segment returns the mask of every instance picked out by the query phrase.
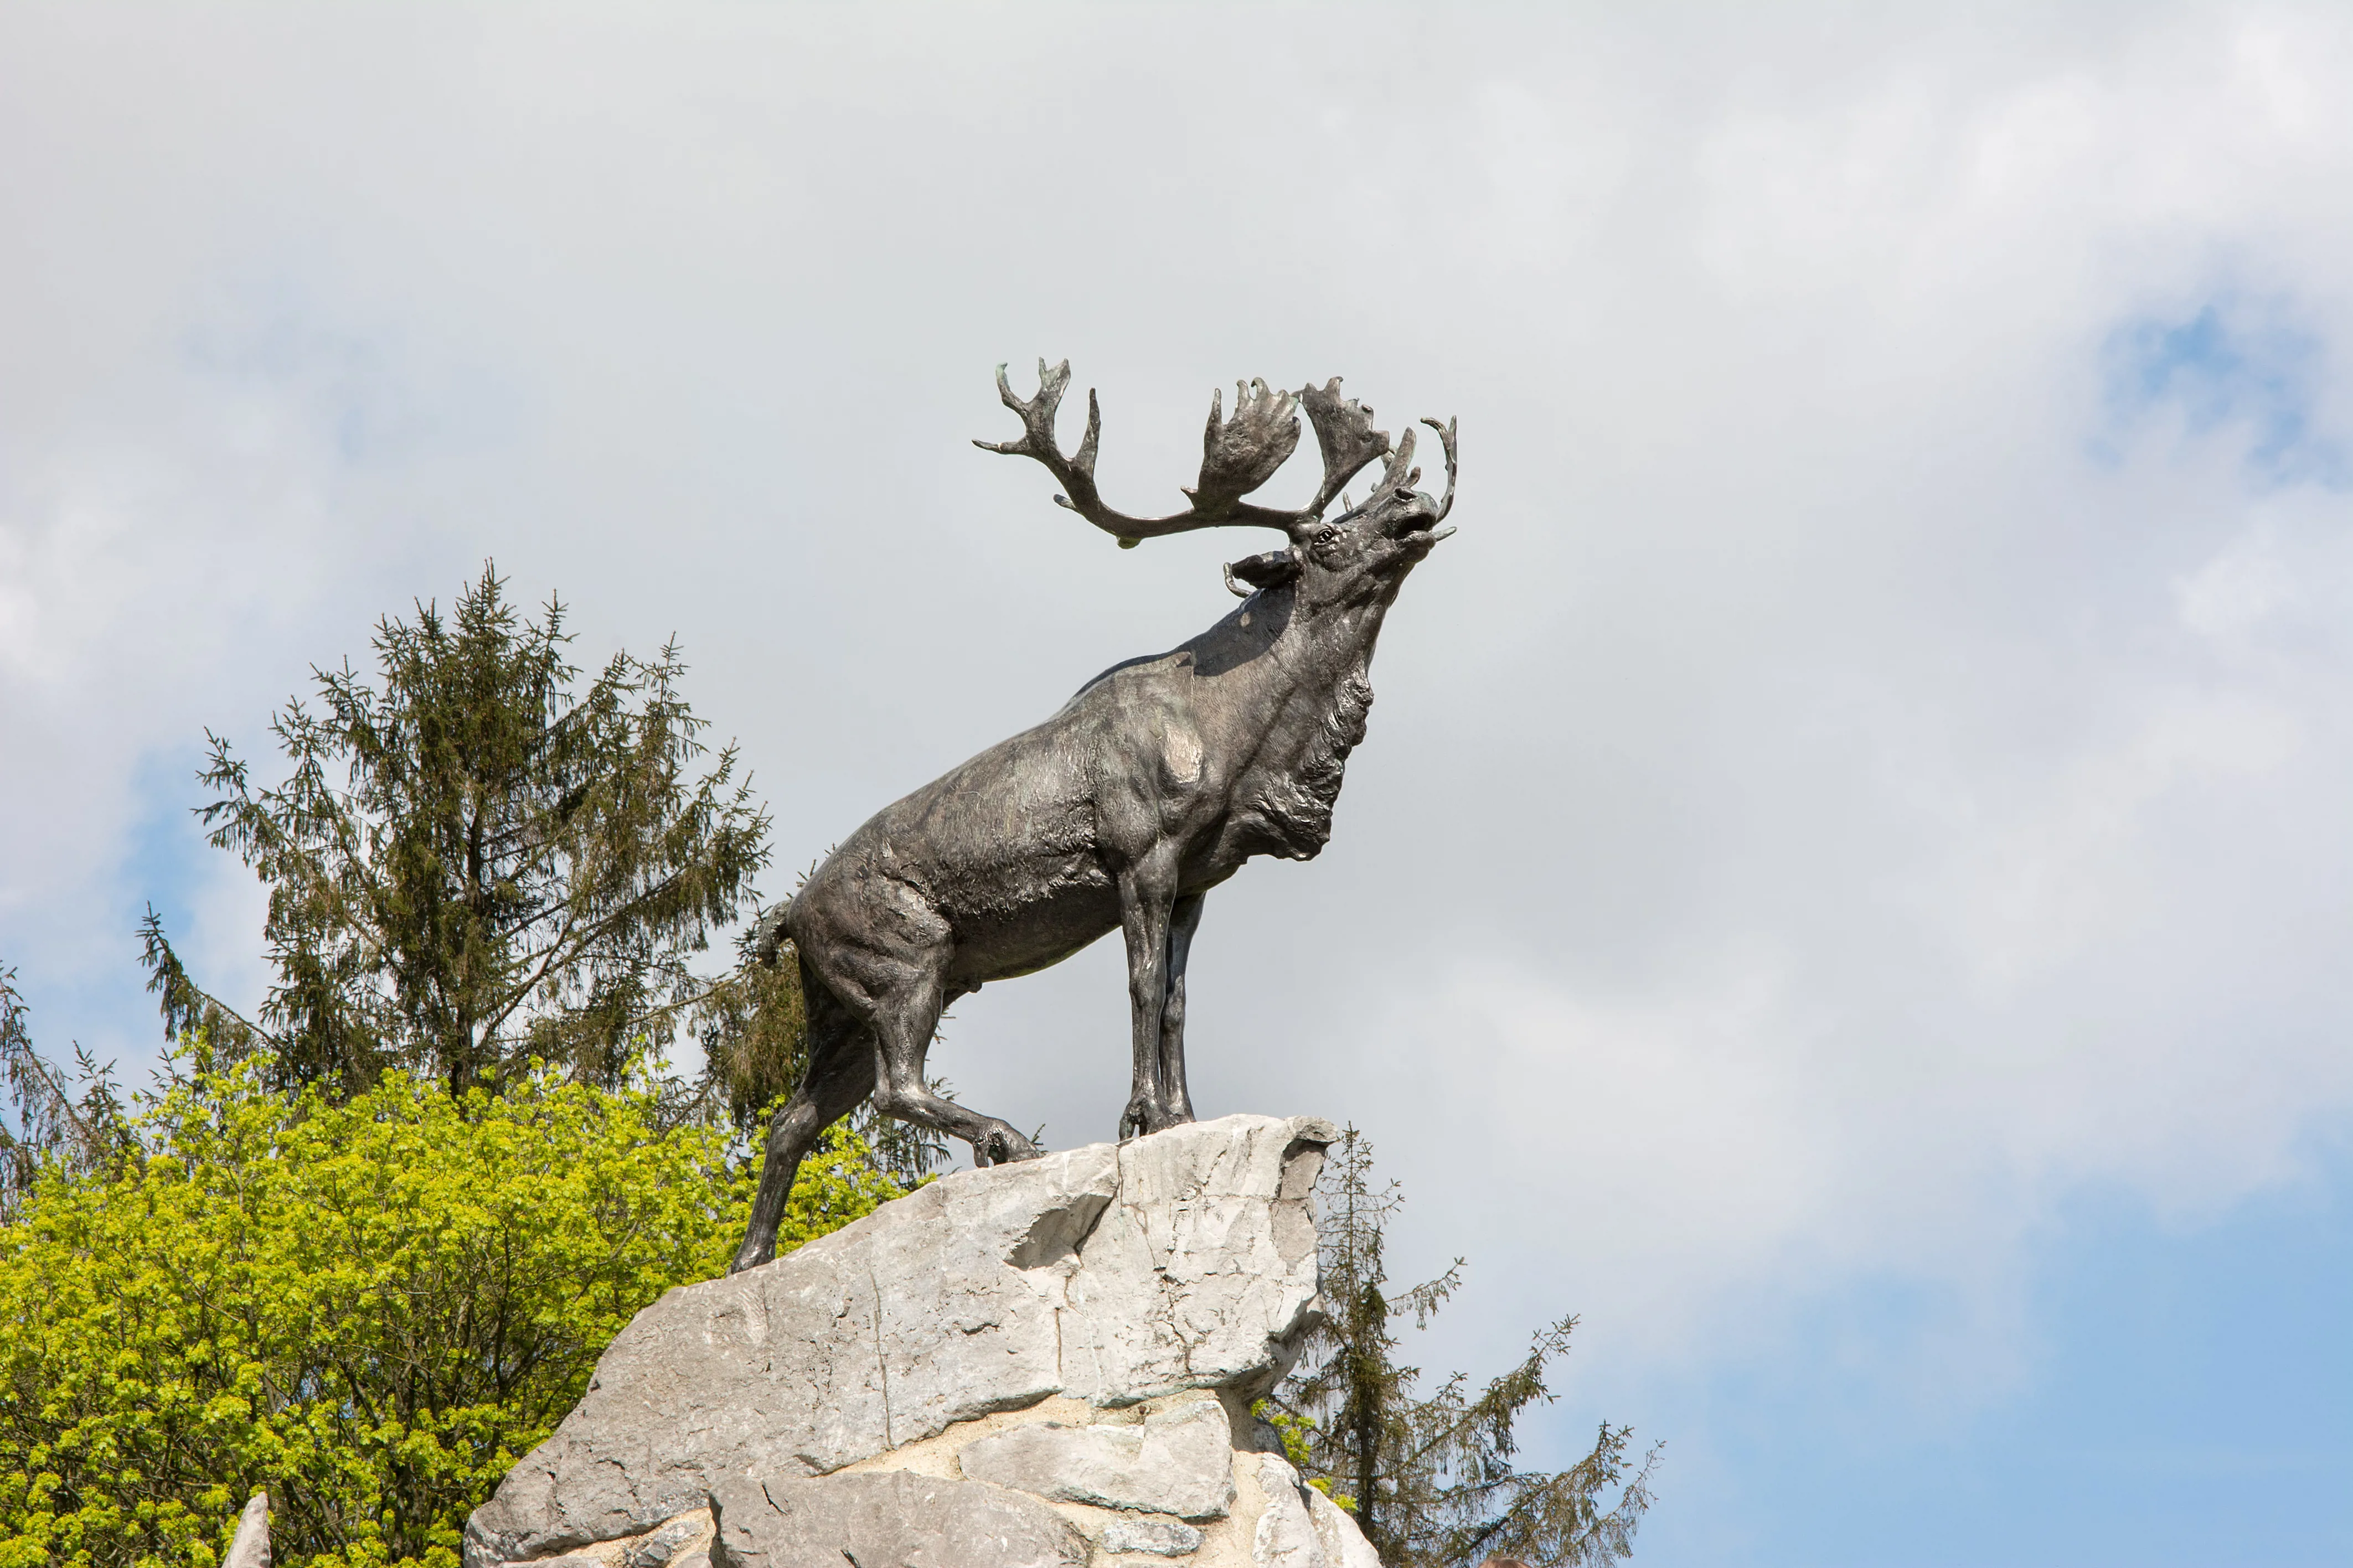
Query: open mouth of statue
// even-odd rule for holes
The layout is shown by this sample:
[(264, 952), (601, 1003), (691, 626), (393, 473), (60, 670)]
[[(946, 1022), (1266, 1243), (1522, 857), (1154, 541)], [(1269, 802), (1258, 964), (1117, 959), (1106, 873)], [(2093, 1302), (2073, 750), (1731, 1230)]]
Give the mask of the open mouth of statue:
[(1440, 516), (1432, 508), (1419, 508), (1401, 521), (1400, 531), (1398, 535), (1401, 542), (1419, 542), (1426, 548), (1453, 534), (1456, 530), (1451, 525), (1440, 528)]

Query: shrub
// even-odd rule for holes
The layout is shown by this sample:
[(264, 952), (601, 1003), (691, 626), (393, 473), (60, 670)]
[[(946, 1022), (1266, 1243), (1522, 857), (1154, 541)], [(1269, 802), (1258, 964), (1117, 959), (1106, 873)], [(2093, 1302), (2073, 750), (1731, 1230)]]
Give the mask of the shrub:
[[(39, 1173), (16, 1221), (0, 1229), (0, 1566), (216, 1564), (251, 1490), (270, 1489), (276, 1560), (287, 1565), (455, 1567), (464, 1518), (581, 1396), (598, 1353), (633, 1314), (671, 1287), (720, 1274), (741, 1234), (758, 1171), (730, 1161), (724, 1128), (667, 1125), (657, 1093), (570, 1084), (543, 1070), (510, 1079), (499, 1098), (394, 1071), (346, 1104), (269, 1090), (255, 1061), (174, 1086), (143, 1107), (114, 1169)], [(846, 1134), (803, 1169), (779, 1245), (795, 1245), (848, 1223), (901, 1192)]]

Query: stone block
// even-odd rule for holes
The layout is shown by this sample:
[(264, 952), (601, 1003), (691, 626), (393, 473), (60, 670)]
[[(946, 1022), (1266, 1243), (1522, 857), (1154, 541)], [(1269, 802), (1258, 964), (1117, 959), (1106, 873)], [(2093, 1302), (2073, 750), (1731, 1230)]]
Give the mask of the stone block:
[(1191, 1554), (1200, 1548), (1206, 1539), (1201, 1530), (1175, 1520), (1140, 1518), (1117, 1520), (1106, 1526), (1100, 1539), (1101, 1549), (1109, 1553), (1145, 1553), (1173, 1557)]
[(1378, 1558), (1352, 1517), (1315, 1488), (1303, 1484), (1291, 1463), (1271, 1455), (1259, 1454), (1249, 1457), (1267, 1501), (1252, 1537), (1252, 1568), (1382, 1568)]
[(1205, 1398), (1150, 1415), (1139, 1425), (1069, 1426), (1046, 1423), (1020, 1427), (967, 1445), (959, 1451), (959, 1465), (968, 1477), (1061, 1501), (1168, 1514), (1197, 1520), (1223, 1516), (1233, 1500), (1233, 1443), (1224, 1409), (1214, 1398)]
[(1087, 1542), (1069, 1522), (1037, 1500), (987, 1484), (885, 1471), (832, 1477), (723, 1481), (712, 1493), (718, 1536), (712, 1556), (715, 1568), (1083, 1568), (1090, 1555)]

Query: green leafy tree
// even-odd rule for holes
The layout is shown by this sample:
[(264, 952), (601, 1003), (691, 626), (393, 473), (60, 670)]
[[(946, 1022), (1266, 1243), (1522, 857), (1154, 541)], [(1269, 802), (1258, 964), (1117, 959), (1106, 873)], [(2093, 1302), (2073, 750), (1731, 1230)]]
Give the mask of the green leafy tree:
[(375, 683), (351, 668), (314, 670), (316, 707), (295, 699), (271, 725), (288, 773), (275, 787), (259, 787), (226, 740), (215, 735), (202, 782), (220, 794), (200, 811), (216, 846), (237, 854), (269, 888), (266, 936), (275, 977), (256, 1021), (226, 1008), (186, 973), (151, 910), (144, 930), (146, 963), (171, 1035), (205, 1039), (229, 1059), (262, 1042), (280, 1083), (356, 1096), (393, 1064), (438, 1075), (459, 1096), (478, 1082), (495, 1086), (530, 1059), (558, 1063), (585, 1083), (616, 1084), (637, 1051), (672, 1039), (683, 1014), (711, 998), (714, 984), (693, 972), (693, 955), (756, 898), (753, 879), (767, 862), (766, 817), (754, 805), (731, 744), (703, 768), (702, 729), (677, 686), (684, 667), (673, 645), (649, 662), (618, 653), (579, 691), (558, 602), (535, 621), (521, 618), (489, 567), (445, 616), (432, 605), (377, 626)]
[[(226, 742), (213, 736), (205, 821), (267, 884), (273, 983), (255, 1020), (223, 1005), (188, 975), (151, 910), (143, 956), (173, 1045), (162, 1089), (126, 1106), (110, 1074), (78, 1049), (79, 1082), (36, 1053), (12, 971), (0, 970), (0, 1564), (213, 1564), (249, 1490), (269, 1488), (280, 1562), (451, 1566), (463, 1518), (576, 1400), (611, 1334), (665, 1289), (720, 1273), (743, 1229), (758, 1157), (741, 1139), (802, 1070), (806, 1018), (792, 956), (704, 980), (689, 963), (754, 899), (767, 824), (736, 780), (733, 748), (705, 763), (672, 647), (649, 665), (618, 655), (580, 692), (559, 605), (522, 621), (489, 569), (444, 618), (432, 606), (377, 627), (377, 682), (320, 670), (316, 710), (293, 701), (272, 728), (289, 765), (283, 784), (258, 789)], [(870, 1212), (919, 1181), (941, 1151), (897, 1130), (870, 1146), (853, 1121), (802, 1169), (779, 1239), (788, 1248)], [(693, 1019), (709, 1055), (699, 1090), (659, 1076), (661, 1047)]]
[(1627, 1557), (1639, 1520), (1650, 1506), (1658, 1447), (1630, 1467), (1630, 1427), (1602, 1425), (1594, 1449), (1565, 1471), (1519, 1469), (1516, 1423), (1531, 1407), (1552, 1400), (1545, 1369), (1566, 1352), (1577, 1320), (1567, 1317), (1535, 1332), (1525, 1361), (1480, 1389), (1459, 1372), (1422, 1395), (1419, 1369), (1398, 1364), (1396, 1322), (1410, 1314), (1420, 1328), (1460, 1285), (1461, 1258), (1436, 1280), (1390, 1292), (1383, 1256), (1387, 1224), (1403, 1202), (1396, 1184), (1376, 1182), (1370, 1142), (1351, 1126), (1326, 1163), (1319, 1230), (1321, 1280), (1330, 1316), (1265, 1411), (1302, 1474), (1352, 1513), (1388, 1568), (1467, 1568), (1496, 1556), (1534, 1563), (1601, 1568)]
[[(79, 1172), (46, 1157), (0, 1240), (0, 1568), (214, 1564), (252, 1489), (270, 1489), (276, 1560), (293, 1568), (455, 1567), (463, 1520), (582, 1395), (597, 1354), (631, 1316), (667, 1289), (722, 1272), (742, 1230), (757, 1169), (730, 1161), (724, 1126), (676, 1122), (652, 1084), (594, 1087), (552, 1068), (512, 1067), (498, 1096), (478, 1086), (454, 1099), (438, 1079), (395, 1068), (342, 1103), (322, 1089), (273, 1089), (274, 1065), (259, 1053), (223, 1071), (193, 1070), (124, 1118), (119, 1163)], [(779, 1245), (796, 1247), (902, 1194), (846, 1133), (802, 1168)]]

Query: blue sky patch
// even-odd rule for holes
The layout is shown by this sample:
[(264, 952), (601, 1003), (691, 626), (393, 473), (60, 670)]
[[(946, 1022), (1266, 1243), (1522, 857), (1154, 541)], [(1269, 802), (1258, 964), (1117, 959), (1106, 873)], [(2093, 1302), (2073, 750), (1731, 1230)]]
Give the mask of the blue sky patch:
[(2189, 438), (2232, 436), (2245, 443), (2244, 461), (2250, 480), (2263, 489), (2311, 482), (2341, 489), (2348, 472), (2343, 450), (2316, 427), (2316, 416), (2327, 372), (2327, 344), (2316, 332), (2295, 323), (2281, 308), (2258, 308), (2226, 300), (2211, 301), (2187, 317), (2145, 316), (2116, 329), (2102, 348), (2110, 431), (2094, 449), (2115, 461), (2126, 443), (2152, 421), (2171, 415)]

